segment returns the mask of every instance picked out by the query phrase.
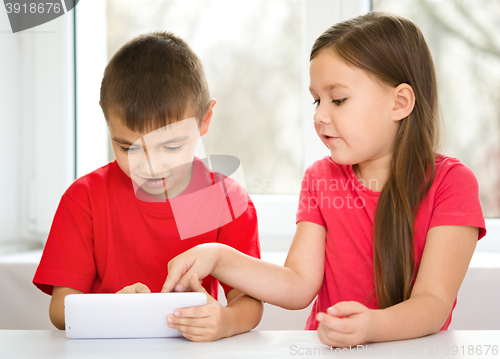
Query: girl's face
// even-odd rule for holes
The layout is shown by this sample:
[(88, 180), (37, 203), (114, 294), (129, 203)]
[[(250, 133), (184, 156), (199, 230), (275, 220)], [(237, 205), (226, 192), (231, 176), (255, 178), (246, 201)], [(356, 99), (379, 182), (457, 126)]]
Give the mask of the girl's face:
[(310, 64), (310, 91), (315, 101), (316, 108), (314, 116), (314, 124), (316, 131), (321, 139), (330, 150), (332, 160), (337, 163), (354, 165), (371, 161), (386, 163), (392, 156), (392, 150), (399, 124), (394, 118), (393, 110), (395, 105), (396, 89), (383, 83), (363, 70), (345, 62), (332, 50), (326, 49), (319, 52)]

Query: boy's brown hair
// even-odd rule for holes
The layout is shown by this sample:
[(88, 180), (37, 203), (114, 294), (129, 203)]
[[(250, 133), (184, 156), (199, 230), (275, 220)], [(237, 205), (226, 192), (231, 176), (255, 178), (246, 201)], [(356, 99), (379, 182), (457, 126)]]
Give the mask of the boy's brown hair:
[(100, 102), (106, 120), (108, 120), (110, 112), (119, 117), (125, 126), (135, 132), (144, 132), (154, 130), (183, 119), (188, 115), (188, 111), (193, 111), (199, 123), (207, 111), (210, 98), (207, 82), (202, 63), (186, 42), (170, 33), (164, 32), (154, 32), (138, 36), (124, 44), (114, 55), (106, 67), (101, 85)]

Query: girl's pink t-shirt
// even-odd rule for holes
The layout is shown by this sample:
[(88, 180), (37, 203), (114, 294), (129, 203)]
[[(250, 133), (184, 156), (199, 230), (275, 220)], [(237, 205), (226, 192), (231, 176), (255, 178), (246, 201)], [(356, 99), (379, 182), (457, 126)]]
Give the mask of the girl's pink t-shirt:
[[(375, 291), (373, 264), (373, 229), (375, 210), (380, 192), (374, 192), (358, 180), (351, 165), (341, 165), (336, 163), (328, 156), (314, 163), (307, 169), (303, 179), (296, 222), (305, 221), (315, 223), (326, 228), (325, 266), (324, 279), (306, 326), (306, 330), (317, 330), (318, 324), (315, 318), (317, 313), (324, 312), (331, 306), (341, 301), (357, 301), (372, 309), (378, 308)], [(472, 171), (457, 159), (438, 154), (436, 158), (436, 172), (433, 184), (420, 205), (414, 225), (415, 231), (414, 241), (416, 257), (414, 259), (418, 269), (425, 244), (427, 232), (432, 227), (446, 225), (466, 225), (479, 227), (479, 239), (486, 234), (485, 223), (479, 199), (478, 181)], [(446, 330), (451, 322), (452, 312), (441, 329)]]

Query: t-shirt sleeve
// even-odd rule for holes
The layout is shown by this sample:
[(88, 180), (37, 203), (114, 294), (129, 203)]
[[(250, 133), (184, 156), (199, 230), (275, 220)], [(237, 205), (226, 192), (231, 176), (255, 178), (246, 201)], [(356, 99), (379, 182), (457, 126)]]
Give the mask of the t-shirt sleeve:
[[(93, 257), (93, 243), (92, 220), (90, 208), (85, 190), (79, 191), (82, 187), (76, 188), (72, 186), (63, 196), (56, 212), (40, 262), (34, 277), (33, 282), (39, 289), (48, 294), (52, 294), (53, 286), (62, 286), (89, 293), (96, 275), (95, 264)], [(78, 196), (73, 198), (70, 193)]]
[(485, 222), (479, 198), (479, 189), (478, 182), (474, 174), (468, 167), (461, 163), (454, 163), (450, 169), (444, 175), (444, 177), (436, 191), (432, 216), (429, 228), (446, 225), (465, 225), (474, 226), (479, 228), (479, 240), (486, 234)]
[(296, 222), (305, 221), (315, 223), (326, 228), (326, 223), (319, 207), (319, 201), (317, 195), (315, 183), (317, 183), (316, 174), (314, 169), (314, 165), (311, 165), (306, 171), (302, 180), (297, 213), (296, 218)]
[[(243, 253), (260, 259), (261, 257), (260, 244), (258, 234), (258, 229), (257, 216), (255, 208), (247, 193), (242, 188), (237, 191), (240, 200), (245, 199), (248, 203), (245, 210), (239, 215), (235, 214), (237, 217), (227, 224), (219, 228), (217, 242), (230, 246)], [(223, 288), (226, 295), (232, 288), (224, 283), (220, 283)], [(232, 208), (234, 208), (235, 191), (232, 188), (230, 197), (233, 204)], [(238, 206), (239, 208), (243, 208), (242, 206)]]

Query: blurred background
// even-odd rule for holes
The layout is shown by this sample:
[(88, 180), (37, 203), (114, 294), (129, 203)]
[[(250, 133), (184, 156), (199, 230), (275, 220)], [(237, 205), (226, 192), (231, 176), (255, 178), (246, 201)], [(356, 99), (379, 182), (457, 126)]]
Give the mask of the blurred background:
[[(272, 194), (289, 193), (297, 194), (304, 165), (300, 99), (301, 81), (300, 67), (301, 7), (300, 1), (286, 0), (257, 0), (251, 1), (207, 0), (107, 0), (107, 53), (109, 58), (124, 43), (138, 34), (158, 29), (174, 32), (186, 40), (201, 58), (205, 65), (212, 96), (218, 100), (213, 125), (204, 143), (211, 154), (233, 154), (242, 160), (248, 192)], [(437, 71), (441, 110), (444, 121), (442, 153), (458, 158), (473, 169), (480, 182), (482, 206), (486, 217), (500, 217), (500, 41), (497, 35), (500, 31), (500, 0), (372, 0), (371, 9), (391, 12), (410, 18), (420, 26), (431, 49)]]
[[(4, 7), (0, 6), (0, 130), (4, 152), (0, 159), (0, 282), (8, 289), (0, 298), (0, 328), (52, 329), (47, 313), (49, 298), (31, 284), (59, 200), (72, 181), (112, 160), (106, 124), (98, 103), (101, 78), (108, 60), (121, 45), (138, 34), (159, 30), (172, 32), (187, 41), (204, 63), (211, 94), (217, 101), (210, 130), (203, 140), (207, 153), (231, 155), (240, 158), (248, 192), (257, 208), (263, 259), (282, 265), (293, 236), (300, 183), (305, 167), (329, 153), (314, 132), (312, 118), (314, 108), (309, 91), (309, 52), (315, 39), (332, 24), (372, 10), (388, 11), (413, 19), (424, 33), (436, 65), (443, 125), (441, 153), (458, 158), (472, 169), (478, 179), (488, 235), (479, 242), (460, 293), (451, 329), (499, 329), (500, 312), (494, 310), (500, 297), (500, 97), (500, 6), (499, 0), (131, 0), (81, 0), (73, 11), (38, 27), (13, 34)], [(302, 329), (309, 310), (290, 312), (266, 304), (266, 313), (259, 329)]]

